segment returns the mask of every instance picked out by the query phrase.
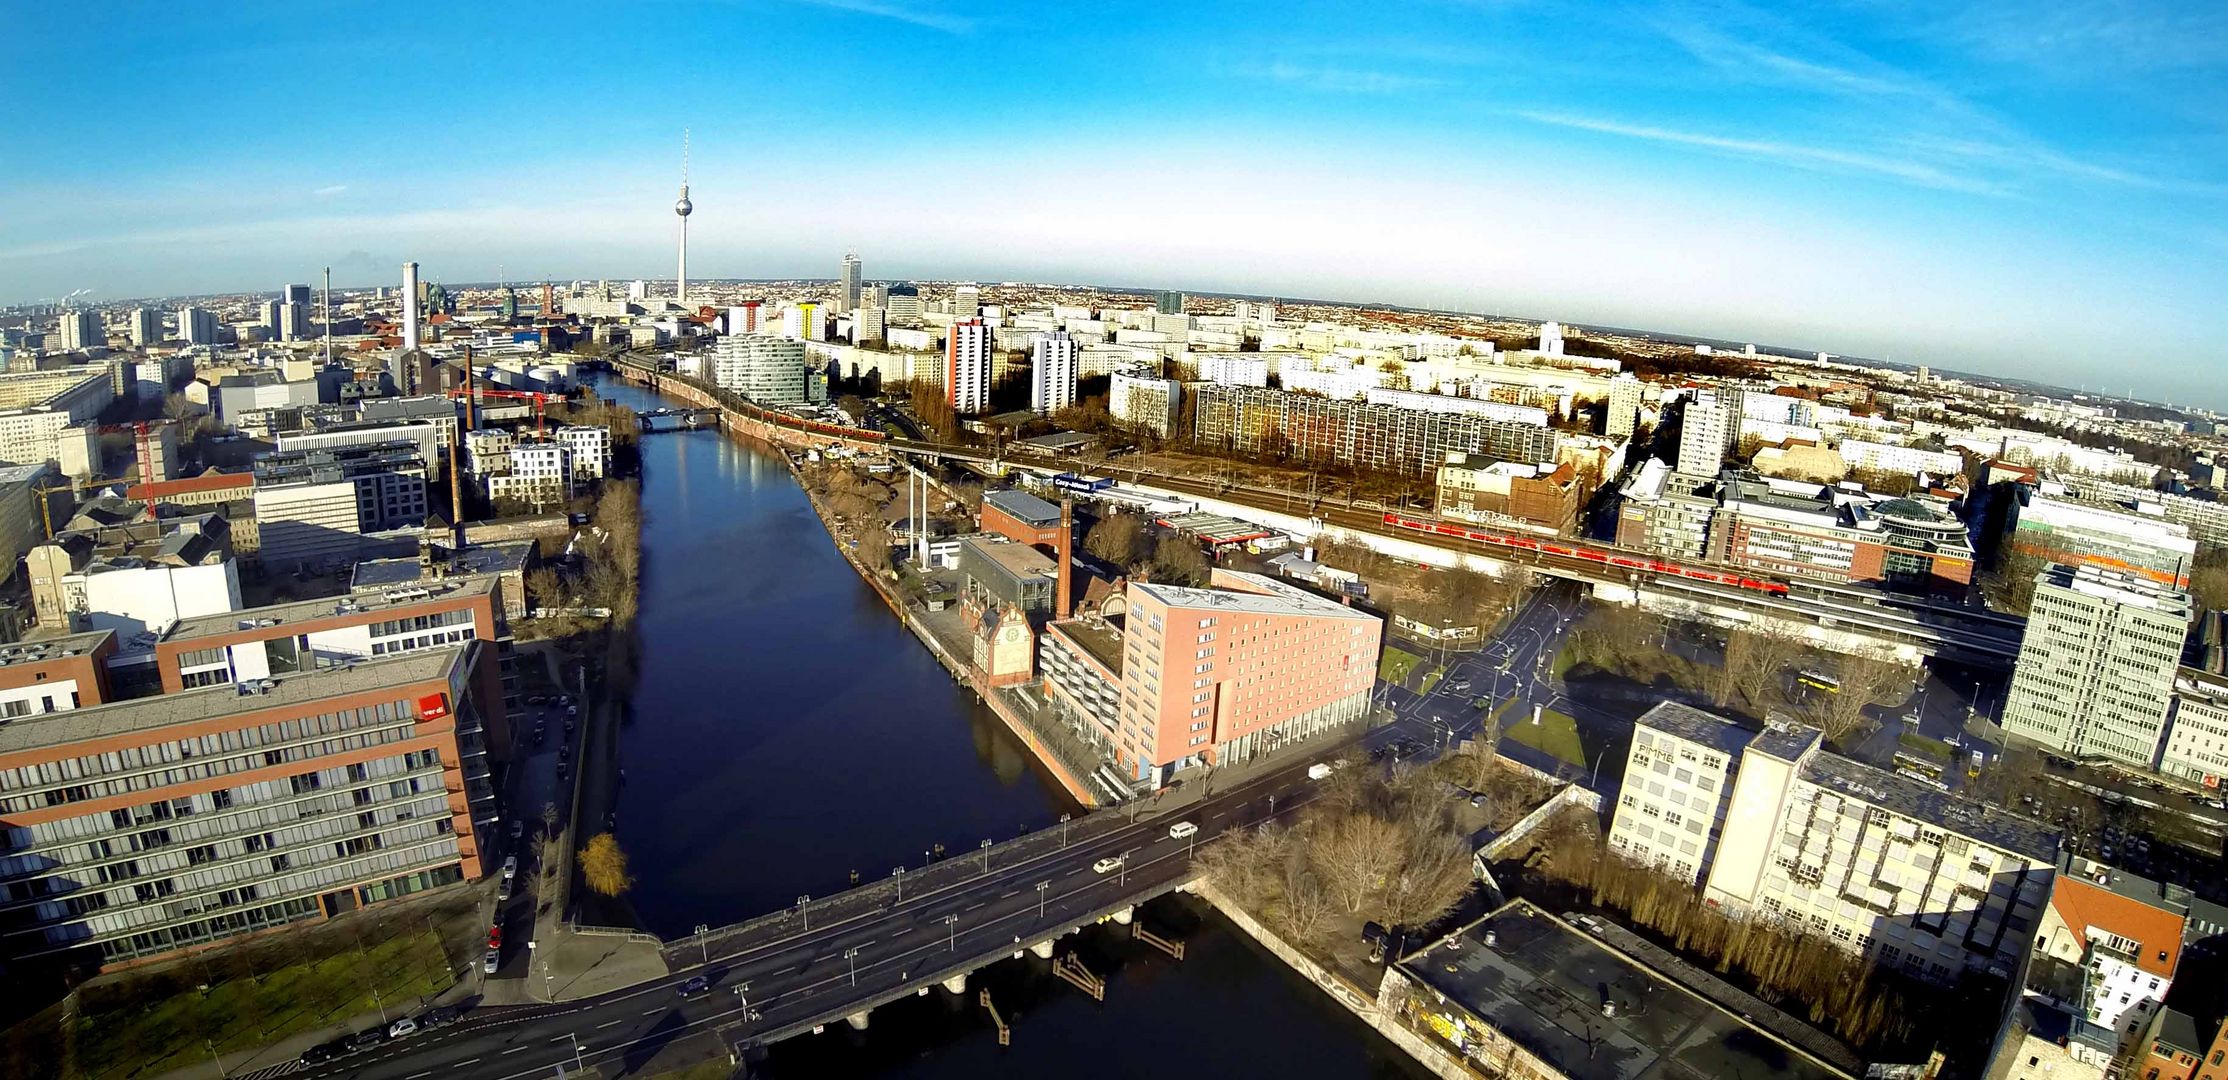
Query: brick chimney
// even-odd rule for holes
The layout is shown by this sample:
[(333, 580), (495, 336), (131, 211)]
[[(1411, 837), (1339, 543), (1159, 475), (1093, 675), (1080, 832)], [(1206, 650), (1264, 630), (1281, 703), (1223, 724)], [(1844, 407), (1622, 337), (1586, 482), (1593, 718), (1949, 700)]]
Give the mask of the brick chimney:
[(1067, 620), (1071, 612), (1073, 524), (1071, 499), (1063, 498), (1061, 505), (1060, 529), (1058, 539), (1058, 568), (1055, 603), (1055, 617), (1059, 620)]

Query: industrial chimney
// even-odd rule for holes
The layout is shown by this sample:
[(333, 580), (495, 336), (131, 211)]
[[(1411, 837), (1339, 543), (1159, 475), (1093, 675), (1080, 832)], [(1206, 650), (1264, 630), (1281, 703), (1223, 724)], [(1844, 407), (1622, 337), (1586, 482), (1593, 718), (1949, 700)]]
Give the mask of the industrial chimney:
[(405, 262), (402, 267), (403, 274), (402, 287), (402, 342), (404, 350), (414, 350), (420, 348), (420, 313), (418, 264), (414, 262)]
[(1073, 525), (1071, 499), (1063, 498), (1061, 505), (1060, 530), (1058, 540), (1058, 567), (1055, 603), (1055, 615), (1057, 620), (1067, 620), (1071, 614)]

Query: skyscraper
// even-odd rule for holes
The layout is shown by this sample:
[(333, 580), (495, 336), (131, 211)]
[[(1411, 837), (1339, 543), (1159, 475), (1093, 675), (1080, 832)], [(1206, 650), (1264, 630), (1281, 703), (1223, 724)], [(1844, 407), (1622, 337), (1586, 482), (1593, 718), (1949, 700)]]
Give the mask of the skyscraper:
[(70, 309), (61, 312), (59, 328), (62, 348), (75, 351), (105, 346), (106, 342), (102, 321), (98, 312), (80, 309)]
[(1629, 439), (1636, 432), (1639, 407), (1643, 396), (1641, 382), (1629, 373), (1621, 373), (1610, 382), (1605, 421), (1604, 435), (1614, 439)]
[(1676, 471), (1689, 475), (1715, 477), (1723, 469), (1727, 453), (1737, 445), (1743, 413), (1742, 392), (1733, 386), (1699, 390), (1684, 408)]
[(1156, 309), (1159, 314), (1174, 315), (1183, 313), (1183, 297), (1180, 292), (1170, 291), (1160, 291), (1156, 299)]
[(978, 319), (962, 319), (952, 325), (947, 343), (946, 399), (961, 416), (987, 411), (993, 339), (991, 329)]
[(278, 313), (279, 318), (278, 335), (281, 340), (290, 341), (305, 340), (309, 335), (309, 324), (310, 304), (305, 301), (289, 301), (281, 304)]
[(163, 315), (159, 310), (141, 307), (133, 310), (129, 324), (131, 343), (136, 347), (144, 348), (159, 344), (165, 337)]
[(178, 328), (177, 336), (187, 344), (202, 345), (212, 345), (216, 343), (216, 319), (210, 311), (189, 305), (179, 309), (177, 314)]
[(402, 344), (405, 351), (420, 348), (420, 315), (421, 295), (418, 263), (406, 261), (402, 266)]
[(1031, 388), (1031, 409), (1041, 415), (1047, 415), (1075, 404), (1079, 347), (1074, 338), (1064, 330), (1037, 335), (1033, 341)]
[(282, 300), (266, 300), (260, 306), (259, 324), (270, 332), (271, 337), (275, 339), (279, 336), (282, 310), (284, 305)]
[(679, 198), (674, 207), (679, 220), (679, 241), (677, 283), (677, 302), (685, 308), (687, 300), (687, 274), (686, 270), (688, 219), (694, 208), (689, 196), (688, 174), (688, 133), (684, 131), (684, 166)]
[(841, 293), (841, 310), (848, 311), (856, 310), (860, 306), (862, 262), (855, 253), (848, 253), (843, 257), (839, 282)]
[(886, 321), (884, 309), (879, 306), (868, 304), (855, 309), (853, 316), (853, 329), (852, 338), (855, 345), (883, 341), (886, 337)]
[(2001, 720), (2006, 733), (2073, 757), (2099, 756), (2141, 768), (2155, 768), (2165, 739), (2168, 708), (2191, 614), (2190, 595), (2176, 588), (2117, 571), (2059, 564), (2038, 574), (2029, 617)]
[(971, 283), (955, 286), (952, 302), (952, 312), (956, 319), (971, 319), (976, 317), (980, 310), (980, 289)]
[(308, 304), (313, 302), (311, 286), (304, 284), (296, 284), (290, 283), (283, 287), (280, 299), (282, 303), (297, 303)]
[(1538, 352), (1549, 355), (1562, 355), (1564, 351), (1563, 329), (1560, 323), (1551, 321), (1542, 324), (1540, 328)]

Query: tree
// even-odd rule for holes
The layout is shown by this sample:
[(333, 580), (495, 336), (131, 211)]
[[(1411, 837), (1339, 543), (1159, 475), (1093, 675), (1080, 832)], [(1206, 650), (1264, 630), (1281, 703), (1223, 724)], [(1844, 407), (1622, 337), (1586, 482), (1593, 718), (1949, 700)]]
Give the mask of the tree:
[(590, 840), (581, 853), (580, 864), (587, 886), (605, 897), (615, 897), (631, 888), (633, 880), (628, 873), (626, 856), (610, 833), (599, 833)]
[(1734, 631), (1729, 635), (1723, 665), (1711, 673), (1708, 688), (1713, 702), (1721, 707), (1730, 705), (1737, 693), (1745, 693), (1752, 708), (1762, 709), (1773, 677), (1781, 672), (1807, 648), (1801, 635), (1776, 622), (1764, 622)]
[(1869, 706), (1889, 703), (1893, 696), (1908, 689), (1917, 673), (1914, 667), (1886, 653), (1859, 653), (1844, 657), (1837, 669), (1838, 691), (1819, 695), (1820, 700), (1812, 715), (1831, 746), (1844, 751), (1862, 741), (1872, 730), (1872, 720), (1863, 711)]
[(1195, 543), (1177, 536), (1166, 536), (1161, 539), (1155, 549), (1152, 561), (1152, 575), (1156, 582), (1184, 586), (1197, 586), (1205, 584), (1211, 574), (1211, 565)]
[(1991, 605), (2007, 613), (2026, 616), (2031, 606), (2037, 576), (2049, 567), (2048, 561), (2031, 553), (2013, 551), (2006, 555), (1997, 569), (1984, 580), (1984, 593)]
[(554, 801), (545, 802), (540, 816), (546, 834), (553, 833), (560, 816), (557, 806)]
[(1359, 914), (1372, 897), (1399, 871), (1405, 846), (1397, 826), (1371, 814), (1355, 813), (1319, 824), (1309, 851), (1309, 863), (1334, 900), (1349, 914)]
[(2197, 568), (2190, 574), (2190, 590), (2204, 609), (2213, 611), (2228, 610), (2228, 566), (2216, 564), (2208, 565), (2201, 559)]
[(544, 608), (557, 606), (562, 594), (559, 575), (552, 567), (540, 566), (529, 572), (525, 578), (526, 600), (530, 606)]
[(1142, 525), (1137, 515), (1122, 513), (1110, 513), (1092, 525), (1085, 537), (1085, 552), (1109, 563), (1126, 568), (1130, 567), (1136, 558), (1142, 535)]

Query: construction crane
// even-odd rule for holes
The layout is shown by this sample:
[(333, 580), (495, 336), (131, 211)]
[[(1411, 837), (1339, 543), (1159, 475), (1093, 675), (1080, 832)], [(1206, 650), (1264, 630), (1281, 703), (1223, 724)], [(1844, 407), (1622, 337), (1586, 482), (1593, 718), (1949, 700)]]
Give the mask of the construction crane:
[(551, 400), (563, 400), (562, 395), (539, 392), (458, 387), (448, 391), (447, 396), (453, 399), (475, 401), (481, 398), (494, 398), (533, 401), (535, 409), (537, 437), (546, 437), (546, 404)]

